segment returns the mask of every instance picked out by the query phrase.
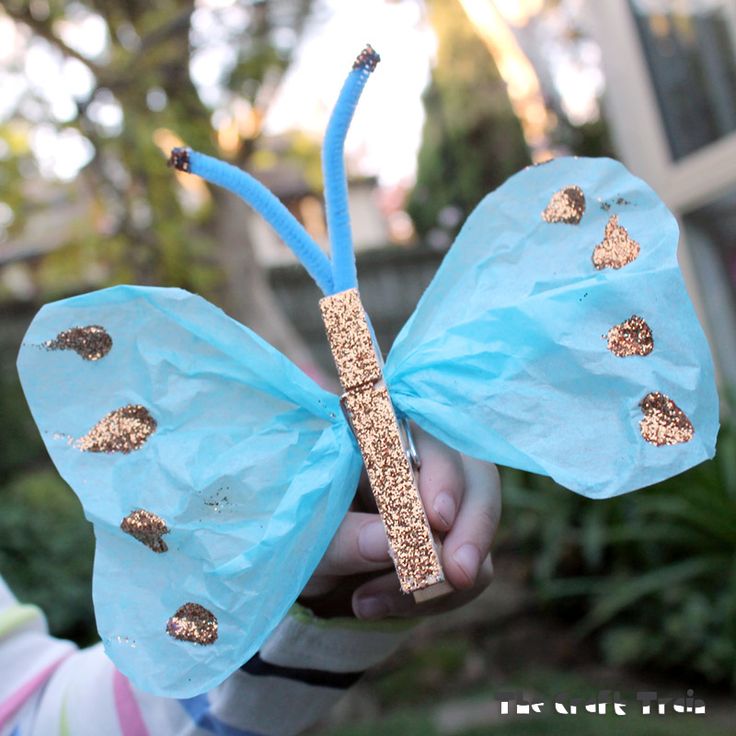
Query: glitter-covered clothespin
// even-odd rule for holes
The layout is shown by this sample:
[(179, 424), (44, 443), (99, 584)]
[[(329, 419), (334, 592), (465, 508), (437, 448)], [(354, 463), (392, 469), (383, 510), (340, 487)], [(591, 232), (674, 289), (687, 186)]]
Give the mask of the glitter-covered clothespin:
[(439, 547), (434, 538), (421, 500), (409, 449), (409, 441), (399, 424), (382, 373), (382, 360), (374, 340), (357, 289), (353, 288), (324, 298), (319, 303), (329, 343), (343, 390), (342, 403), (352, 429), (357, 439), (376, 504), (387, 533), (390, 549), (402, 590), (413, 595), (418, 602), (442, 595), (451, 589), (445, 579), (440, 560)]

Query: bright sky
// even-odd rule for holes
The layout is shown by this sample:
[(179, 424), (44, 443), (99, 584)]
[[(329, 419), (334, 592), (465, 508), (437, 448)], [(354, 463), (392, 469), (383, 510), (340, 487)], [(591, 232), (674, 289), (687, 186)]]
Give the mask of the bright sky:
[(381, 54), (382, 60), (366, 86), (347, 138), (346, 147), (350, 159), (359, 164), (361, 173), (378, 173), (381, 184), (391, 184), (414, 177), (424, 117), (421, 95), (429, 81), (430, 63), (436, 48), (436, 39), (426, 19), (422, 3), (417, 0), (392, 3), (381, 0), (364, 0), (348, 3), (330, 0), (324, 3), (327, 8), (308, 27), (294, 64), (277, 97), (267, 120), (267, 131), (277, 133), (297, 126), (322, 138), (332, 107), (354, 59), (367, 42)]

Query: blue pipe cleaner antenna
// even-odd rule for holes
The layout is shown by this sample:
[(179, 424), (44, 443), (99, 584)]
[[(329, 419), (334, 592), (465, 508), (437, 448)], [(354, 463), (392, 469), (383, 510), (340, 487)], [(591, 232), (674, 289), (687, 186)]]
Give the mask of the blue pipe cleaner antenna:
[(332, 252), (332, 269), (334, 293), (357, 287), (357, 276), (350, 223), (347, 182), (344, 163), (344, 142), (362, 91), (370, 75), (380, 60), (380, 55), (368, 44), (357, 58), (343, 86), (331, 116), (324, 139), (322, 157), (327, 222)]
[(262, 184), (246, 172), (230, 164), (187, 148), (174, 148), (171, 153), (169, 164), (181, 171), (198, 175), (210, 183), (218, 185), (239, 196), (263, 217), (269, 223), (284, 242), (292, 250), (325, 295), (335, 292), (330, 261), (303, 227), (276, 196)]

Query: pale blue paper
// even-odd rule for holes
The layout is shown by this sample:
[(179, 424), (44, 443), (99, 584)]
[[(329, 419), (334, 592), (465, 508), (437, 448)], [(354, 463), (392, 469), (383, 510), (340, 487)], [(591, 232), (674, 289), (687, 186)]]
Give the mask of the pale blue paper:
[[(78, 495), (98, 537), (94, 571), (94, 600), (98, 629), (110, 658), (138, 687), (159, 695), (188, 697), (214, 687), (250, 657), (285, 614), (310, 577), (349, 506), (357, 484), (362, 461), (335, 396), (324, 391), (267, 343), (201, 298), (177, 289), (116, 287), (44, 306), (30, 326), (19, 356), (19, 370), (29, 405), (56, 467)], [(141, 449), (128, 454), (84, 453), (73, 445), (106, 414), (129, 403), (146, 405), (159, 425)], [(219, 639), (209, 647), (178, 641), (165, 634), (166, 620), (184, 603), (197, 602), (215, 613), (219, 621)], [(90, 363), (71, 351), (49, 351), (41, 346), (64, 329), (87, 324), (102, 324), (113, 338), (113, 348), (104, 359)], [(159, 555), (119, 529), (122, 518), (140, 507), (164, 517), (172, 531), (163, 537), (169, 551)]]
[[(396, 406), (429, 432), (464, 453), (493, 462), (548, 475), (566, 487), (589, 497), (605, 498), (658, 482), (713, 456), (718, 426), (718, 400), (709, 348), (686, 291), (676, 260), (678, 229), (676, 221), (654, 192), (617, 162), (607, 159), (564, 158), (519, 172), (481, 202), (468, 219), (416, 309), (398, 337), (386, 361), (385, 374)], [(639, 428), (641, 399), (652, 390), (667, 394), (691, 419), (696, 432), (689, 443), (659, 447), (643, 441)], [(591, 258), (595, 245), (602, 241), (606, 224), (613, 213), (642, 248), (637, 259), (620, 269), (595, 270)], [(636, 314), (644, 318), (653, 330), (654, 350), (649, 356), (616, 357), (608, 349), (604, 336), (610, 328)], [(588, 204), (579, 225), (545, 222), (540, 216), (554, 192), (571, 184), (582, 188)]]

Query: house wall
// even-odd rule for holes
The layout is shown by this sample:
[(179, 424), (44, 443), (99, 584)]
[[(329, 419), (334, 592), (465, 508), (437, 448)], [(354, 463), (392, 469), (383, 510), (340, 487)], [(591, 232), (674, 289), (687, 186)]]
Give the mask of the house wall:
[[(703, 216), (723, 211), (729, 200), (736, 202), (736, 130), (677, 159), (674, 155), (650, 69), (629, 0), (596, 0), (586, 5), (589, 25), (601, 48), (606, 85), (604, 109), (619, 156), (631, 171), (649, 183), (679, 219), (682, 235), (678, 255), (688, 288), (715, 355), (721, 382), (736, 386), (736, 314), (735, 293), (736, 275), (730, 273), (724, 259), (733, 257), (736, 265), (736, 229), (703, 227)], [(667, 0), (633, 0), (643, 7), (665, 13), (713, 9), (725, 20), (732, 49), (736, 49), (736, 4), (730, 0), (714, 0), (706, 4), (692, 0), (677, 3)], [(690, 113), (706, 115), (706, 111), (695, 109)]]

